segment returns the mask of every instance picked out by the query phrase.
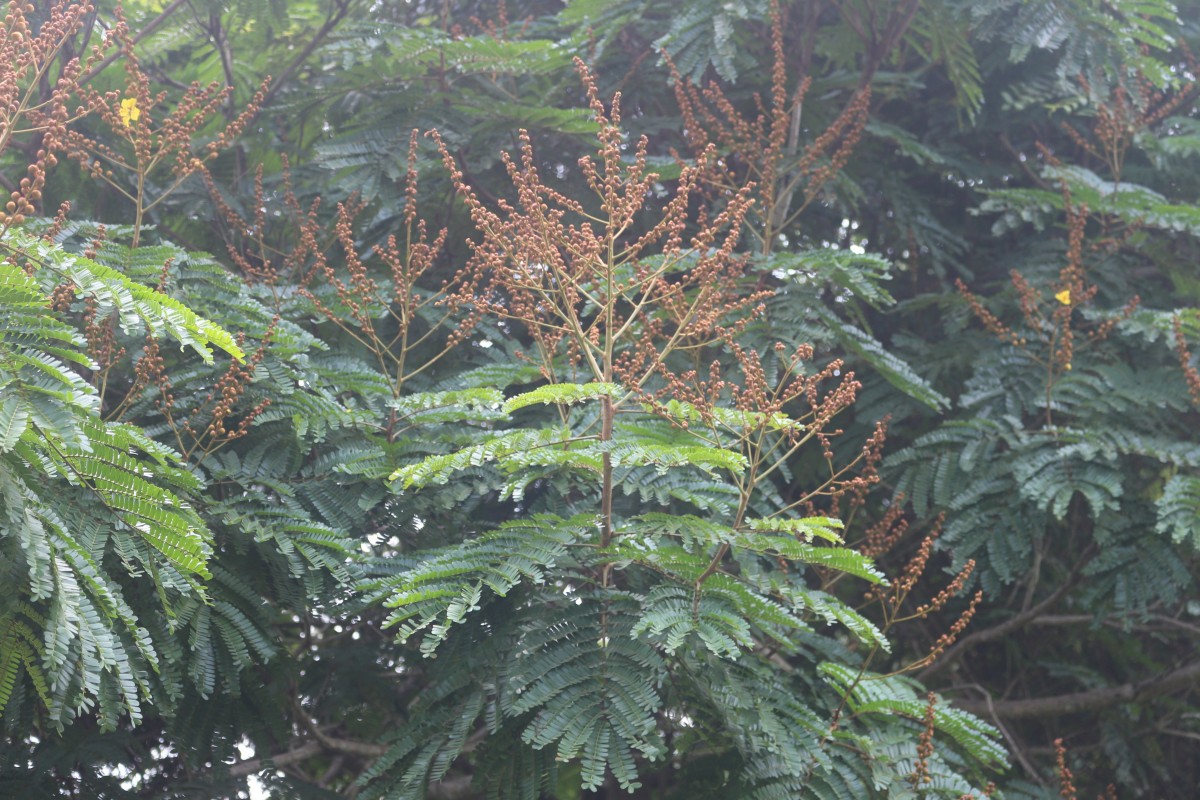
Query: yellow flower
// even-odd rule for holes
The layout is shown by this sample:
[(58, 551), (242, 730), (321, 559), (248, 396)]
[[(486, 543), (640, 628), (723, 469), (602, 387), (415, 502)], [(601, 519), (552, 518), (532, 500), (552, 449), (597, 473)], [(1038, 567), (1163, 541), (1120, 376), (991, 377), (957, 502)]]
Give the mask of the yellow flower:
[(138, 107), (136, 98), (130, 97), (121, 101), (119, 113), (121, 119), (125, 126), (129, 127), (131, 122), (139, 119), (141, 111)]
[(1064, 290), (1054, 295), (1055, 299), (1060, 303), (1067, 306), (1071, 304), (1070, 290)]

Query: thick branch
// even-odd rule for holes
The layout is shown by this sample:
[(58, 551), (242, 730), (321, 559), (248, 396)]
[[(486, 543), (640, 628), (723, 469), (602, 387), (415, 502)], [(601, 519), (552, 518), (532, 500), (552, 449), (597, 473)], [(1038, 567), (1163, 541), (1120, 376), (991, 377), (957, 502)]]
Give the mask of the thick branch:
[(230, 777), (244, 777), (268, 768), (270, 764), (280, 767), (295, 763), (326, 752), (370, 758), (376, 758), (384, 754), (388, 748), (382, 745), (334, 738), (321, 734), (318, 739), (295, 743), (293, 748), (269, 757), (249, 759), (232, 765), (229, 770)]
[(236, 778), (245, 777), (259, 772), (268, 768), (268, 763), (281, 767), (304, 760), (317, 755), (323, 751), (321, 744), (315, 741), (308, 741), (298, 746), (294, 749), (277, 754), (269, 758), (253, 758), (233, 764), (229, 770), (230, 776)]
[(916, 676), (919, 681), (926, 682), (931, 677), (959, 659), (966, 651), (981, 644), (1001, 638), (1025, 626), (1052, 608), (1075, 584), (1082, 568), (1092, 558), (1090, 549), (1077, 564), (1062, 585), (1044, 600), (1000, 624), (988, 629), (977, 631), (961, 639), (932, 664)]
[(1159, 614), (1150, 615), (1143, 621), (1134, 622), (1120, 618), (1097, 619), (1096, 615), (1084, 614), (1063, 614), (1059, 615), (1047, 615), (1034, 620), (1029, 624), (1039, 626), (1055, 626), (1102, 625), (1127, 632), (1134, 623), (1138, 632), (1142, 633), (1152, 631), (1157, 633), (1170, 629), (1189, 635), (1200, 635), (1200, 626), (1195, 625), (1170, 616)]
[(977, 701), (969, 700), (954, 700), (956, 707), (974, 714), (985, 716), (993, 715), (1008, 719), (1022, 719), (1052, 717), (1099, 710), (1117, 705), (1138, 702), (1200, 684), (1200, 660), (1166, 673), (1137, 683), (1129, 683), (1063, 695), (1016, 700)]
[(368, 758), (375, 758), (384, 754), (388, 748), (383, 745), (336, 738), (325, 735), (314, 727), (313, 731), (320, 745), (332, 752)]
[[(300, 762), (325, 752), (333, 752), (339, 755), (350, 755), (370, 757), (378, 757), (387, 750), (384, 746), (322, 736), (320, 741), (310, 740), (299, 744), (294, 748), (267, 758), (252, 758), (232, 765), (229, 770), (230, 777), (237, 778), (247, 777), (268, 768), (286, 766)], [(461, 775), (447, 778), (429, 785), (426, 795), (427, 800), (466, 800), (476, 796), (472, 788), (472, 777)]]
[(1070, 588), (1071, 581), (1062, 586), (1044, 600), (1036, 605), (1002, 623), (987, 629), (975, 632), (961, 639), (932, 664), (917, 675), (918, 680), (924, 682), (957, 660), (968, 650), (981, 644), (1001, 638), (1025, 626), (1055, 605)]

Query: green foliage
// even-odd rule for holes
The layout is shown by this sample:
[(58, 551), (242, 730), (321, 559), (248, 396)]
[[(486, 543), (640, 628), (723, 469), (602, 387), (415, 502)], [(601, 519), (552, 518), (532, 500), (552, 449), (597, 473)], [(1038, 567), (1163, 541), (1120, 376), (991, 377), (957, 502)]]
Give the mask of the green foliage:
[[(1033, 50), (1054, 51), (1057, 57), (1054, 72), (1056, 97), (1045, 97), (1054, 100), (1078, 93), (1077, 77), (1082, 75), (1097, 94), (1112, 80), (1119, 79), (1122, 65), (1137, 69), (1158, 86), (1168, 85), (1175, 80), (1159, 56), (1171, 50), (1176, 41), (1172, 28), (1179, 12), (1175, 6), (1163, 0), (1125, 0), (1102, 6), (1058, 0), (1041, 0), (1020, 4), (1011, 0), (994, 0), (990, 2), (972, 4), (972, 14), (979, 22), (982, 39), (998, 38), (1008, 44), (1008, 59), (1015, 63), (1025, 61)], [(1037, 82), (1030, 81), (1019, 85), (1010, 95), (1028, 92)]]
[[(166, 164), (145, 181), (139, 207), (63, 161), (40, 188), (39, 214), (70, 198), (74, 209), (48, 239), (45, 219), (3, 228), (0, 244), (0, 795), (18, 797), (234, 797), (256, 780), (271, 797), (508, 798), (964, 798), (995, 780), (1007, 798), (1056, 794), (1052, 741), (1064, 737), (1080, 795), (1191, 797), (1200, 508), (1197, 408), (1186, 377), (1200, 343), (1194, 67), (1196, 5), (1144, 0), (759, 2), (600, 0), (362, 4), (337, 0), (179, 4), (125, 3), (154, 100), (142, 119), (159, 119), (192, 80), (232, 87), (213, 115), (233, 119), (267, 72), (277, 76), (254, 123), (201, 173), (173, 182)], [(124, 153), (134, 130), (112, 110), (68, 125)], [(0, 168), (18, 190), (41, 140), (17, 127)], [(128, 99), (124, 54), (86, 79), (97, 91)], [(711, 105), (682, 118), (667, 60)], [(595, 106), (570, 65), (579, 54), (595, 74)], [(463, 180), (486, 215), (455, 200), (447, 169)], [(190, 133), (197, 153), (219, 136), (220, 120)], [(446, 151), (418, 136), (410, 159), (410, 131), (437, 128)], [(944, 641), (978, 589), (971, 625)], [(114, 3), (102, 0), (95, 30), (115, 26)], [(753, 181), (754, 208), (740, 216), (738, 188)], [(848, 107), (871, 90), (861, 131)], [(705, 158), (692, 140), (702, 128), (716, 149)], [(785, 75), (772, 83), (776, 31)], [(622, 131), (606, 126), (619, 90)]]
[[(4, 432), (0, 455), (0, 505), (5, 521), (6, 583), (13, 588), (0, 606), (7, 644), (0, 676), (0, 711), (13, 699), (19, 673), (27, 676), (49, 719), (59, 730), (83, 710), (95, 707), (102, 730), (115, 728), (124, 712), (136, 723), (143, 717), (143, 702), (153, 696), (150, 675), (160, 671), (160, 647), (126, 597), (121, 576), (143, 576), (157, 591), (167, 613), (178, 596), (204, 597), (197, 579), (210, 578), (211, 532), (192, 504), (202, 483), (183, 464), (179, 455), (134, 426), (102, 420), (99, 393), (77, 371), (96, 369), (80, 331), (50, 312), (48, 290), (61, 282), (89, 300), (98, 313), (114, 313), (126, 329), (145, 329), (151, 337), (166, 332), (211, 361), (210, 343), (240, 358), (242, 353), (228, 333), (175, 300), (155, 292), (94, 261), (72, 255), (58, 245), (9, 228), (2, 236), (7, 259), (1, 266), (0, 323), (6, 330), (0, 343), (3, 395), (0, 412)], [(120, 566), (105, 561), (118, 557)]]
[(1200, 532), (1200, 478), (1186, 475), (1176, 474), (1170, 476), (1163, 485), (1161, 497), (1157, 501), (1158, 518), (1155, 528), (1157, 532), (1167, 534), (1176, 542), (1187, 542), (1193, 547), (1200, 547), (1200, 539), (1196, 539)]
[(467, 614), (479, 609), (485, 587), (497, 596), (504, 597), (514, 586), (526, 581), (538, 585), (546, 581), (546, 569), (565, 558), (568, 545), (580, 536), (580, 528), (589, 528), (594, 520), (583, 519), (567, 520), (539, 516), (528, 520), (507, 523), (495, 532), (440, 553), (396, 577), (367, 587), (385, 597), (385, 605), (398, 609), (388, 616), (387, 625), (402, 624), (397, 636), (403, 641), (426, 628), (431, 628), (422, 641), (422, 651), (430, 655), (449, 633), (452, 625), (463, 621)]
[(539, 403), (548, 404), (569, 405), (602, 396), (612, 396), (621, 390), (614, 384), (591, 383), (593, 384), (554, 384), (539, 387), (506, 400), (501, 408), (507, 413)]
[[(848, 697), (848, 708), (856, 714), (873, 714), (902, 716), (917, 720), (923, 717), (930, 701), (920, 697), (913, 682), (903, 678), (869, 674), (861, 675), (838, 664), (828, 662), (821, 665), (821, 673), (838, 686)], [(934, 729), (952, 738), (955, 744), (983, 762), (1004, 763), (1007, 757), (1005, 752), (997, 743), (998, 732), (994, 727), (958, 710), (941, 706), (944, 701), (937, 701), (934, 706)]]
[[(213, 323), (198, 316), (182, 303), (131, 280), (120, 272), (81, 256), (70, 253), (50, 242), (11, 229), (4, 232), (0, 247), (9, 265), (16, 263), (23, 265), (41, 279), (42, 290), (47, 292), (59, 283), (74, 284), (77, 292), (95, 300), (100, 313), (115, 311), (124, 329), (144, 328), (152, 336), (168, 334), (184, 345), (191, 347), (209, 364), (212, 360), (211, 344), (217, 346), (238, 360), (244, 355), (229, 333)], [(12, 278), (5, 277), (5, 286), (11, 285)]]
[(948, 79), (954, 87), (955, 99), (967, 120), (973, 122), (984, 104), (984, 88), (982, 75), (967, 27), (953, 22), (952, 3), (934, 2), (922, 3), (909, 29), (908, 37), (917, 46), (928, 51), (931, 61), (940, 61), (943, 65)]

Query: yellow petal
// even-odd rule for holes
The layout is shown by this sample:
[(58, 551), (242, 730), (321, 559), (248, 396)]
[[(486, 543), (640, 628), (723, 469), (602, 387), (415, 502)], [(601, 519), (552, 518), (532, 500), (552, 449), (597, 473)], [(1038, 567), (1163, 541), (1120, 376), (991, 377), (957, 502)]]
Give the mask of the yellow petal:
[(121, 101), (119, 112), (120, 117), (125, 126), (128, 127), (131, 121), (135, 121), (139, 119), (140, 115), (140, 110), (137, 104), (137, 99), (131, 97)]
[(1070, 290), (1064, 290), (1054, 295), (1055, 299), (1061, 304), (1069, 306), (1071, 302)]

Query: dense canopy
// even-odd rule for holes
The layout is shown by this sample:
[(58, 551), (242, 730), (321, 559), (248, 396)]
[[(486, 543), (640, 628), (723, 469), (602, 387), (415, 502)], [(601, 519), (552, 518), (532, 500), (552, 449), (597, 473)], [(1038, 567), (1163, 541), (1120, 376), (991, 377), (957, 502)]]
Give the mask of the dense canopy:
[(1193, 798), (1200, 794), (1200, 122), (1200, 5), (1152, 0), (440, 0), (11, 0), (0, 32), (0, 400), (0, 798), (726, 798)]

